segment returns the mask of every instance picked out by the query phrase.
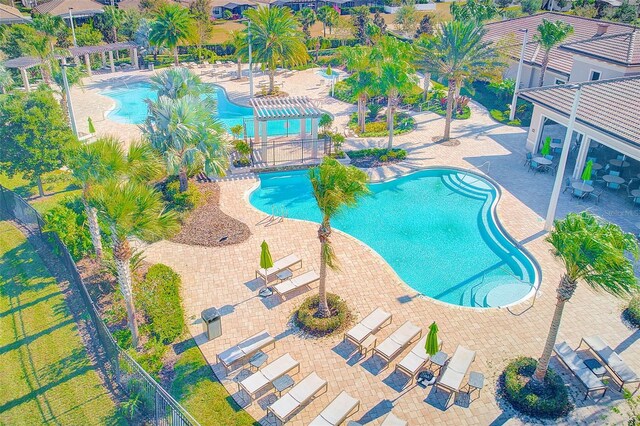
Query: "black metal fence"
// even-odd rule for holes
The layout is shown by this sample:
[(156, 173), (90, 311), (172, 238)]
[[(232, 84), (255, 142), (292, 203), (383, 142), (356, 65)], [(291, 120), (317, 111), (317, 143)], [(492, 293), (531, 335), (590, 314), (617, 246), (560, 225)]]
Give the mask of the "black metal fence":
[(119, 347), (105, 324), (101, 318), (93, 301), (68, 250), (56, 233), (43, 231), (44, 222), (41, 216), (34, 208), (18, 195), (0, 185), (0, 211), (3, 215), (15, 220), (28, 229), (32, 235), (48, 246), (68, 272), (72, 282), (83, 303), (85, 309), (90, 316), (92, 325), (100, 343), (109, 380), (117, 384), (126, 395), (138, 397), (145, 419), (156, 425), (169, 426), (181, 426), (200, 425), (197, 421), (169, 394), (127, 353)]
[(331, 153), (332, 141), (329, 137), (315, 140), (311, 139), (273, 139), (269, 140), (264, 143), (251, 139), (250, 144), (253, 151), (252, 164), (258, 166), (292, 165), (312, 163), (322, 159), (324, 155), (328, 155)]

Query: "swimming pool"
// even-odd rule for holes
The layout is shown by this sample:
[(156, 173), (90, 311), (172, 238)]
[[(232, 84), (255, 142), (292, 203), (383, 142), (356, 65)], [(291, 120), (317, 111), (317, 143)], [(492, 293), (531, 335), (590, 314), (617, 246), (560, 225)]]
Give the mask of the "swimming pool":
[[(363, 198), (355, 208), (346, 209), (332, 221), (332, 226), (357, 238), (368, 245), (383, 257), (406, 283), (421, 294), (450, 304), (474, 307), (497, 307), (512, 304), (530, 294), (539, 281), (539, 272), (533, 260), (505, 236), (494, 219), (494, 207), (500, 194), (495, 186), (488, 181), (472, 173), (451, 169), (428, 169), (387, 182), (370, 184), (371, 194)], [(311, 193), (311, 187), (306, 171), (261, 173), (259, 187), (250, 194), (250, 203), (263, 212), (271, 214), (273, 206), (285, 210), (288, 217), (319, 222), (320, 214)]]
[[(140, 124), (144, 122), (148, 114), (146, 99), (157, 100), (157, 94), (151, 87), (150, 83), (136, 83), (121, 87), (102, 91), (101, 94), (111, 98), (116, 102), (116, 107), (108, 113), (107, 117), (111, 120), (122, 123), (135, 124)], [(217, 110), (214, 114), (224, 125), (228, 129), (235, 125), (246, 125), (247, 136), (254, 137), (253, 109), (231, 102), (223, 88), (212, 84), (214, 90), (213, 95), (217, 102)], [(267, 134), (271, 136), (282, 135), (294, 135), (300, 132), (300, 120), (275, 120), (267, 123)], [(307, 120), (305, 129), (311, 129), (311, 120)]]

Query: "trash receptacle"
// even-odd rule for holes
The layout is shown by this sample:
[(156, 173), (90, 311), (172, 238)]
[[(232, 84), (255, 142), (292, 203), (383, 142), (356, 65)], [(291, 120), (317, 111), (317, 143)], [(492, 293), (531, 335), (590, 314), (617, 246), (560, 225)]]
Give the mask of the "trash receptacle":
[(202, 310), (201, 317), (203, 322), (204, 332), (206, 333), (208, 341), (221, 336), (222, 332), (221, 323), (221, 316), (218, 310), (214, 307)]
[(148, 68), (150, 71), (154, 71), (154, 63), (150, 62), (148, 65)]

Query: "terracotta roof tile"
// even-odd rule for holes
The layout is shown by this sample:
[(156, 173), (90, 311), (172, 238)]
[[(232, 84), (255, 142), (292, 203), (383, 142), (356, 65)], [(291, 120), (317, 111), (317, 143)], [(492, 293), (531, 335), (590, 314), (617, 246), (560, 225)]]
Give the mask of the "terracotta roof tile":
[(609, 35), (565, 44), (560, 46), (560, 50), (565, 50), (571, 52), (628, 66), (635, 65), (640, 65), (640, 34), (635, 30), (628, 33)]

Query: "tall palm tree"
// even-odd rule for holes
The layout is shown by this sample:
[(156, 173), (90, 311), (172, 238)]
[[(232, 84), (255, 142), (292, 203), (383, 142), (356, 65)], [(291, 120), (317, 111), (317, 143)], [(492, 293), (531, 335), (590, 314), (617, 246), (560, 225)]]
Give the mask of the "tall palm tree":
[(331, 6), (326, 5), (318, 8), (317, 16), (318, 20), (322, 22), (323, 26), (323, 37), (326, 37), (326, 28), (329, 27), (331, 34), (332, 27), (336, 25), (336, 24), (339, 19), (339, 15), (337, 11)]
[(539, 80), (539, 86), (542, 86), (544, 82), (544, 77), (548, 66), (550, 53), (551, 49), (563, 42), (567, 37), (573, 33), (573, 28), (571, 25), (560, 20), (553, 22), (543, 19), (541, 24), (537, 28), (537, 32), (534, 36), (534, 40), (538, 43), (543, 50), (544, 54), (541, 65), (541, 72)]
[(34, 15), (32, 20), (32, 24), (35, 29), (41, 33), (46, 35), (48, 39), (50, 47), (50, 51), (53, 52), (54, 50), (54, 42), (57, 35), (65, 26), (64, 22), (62, 18), (57, 16), (53, 16), (47, 13), (41, 14), (39, 13)]
[(634, 274), (633, 263), (626, 255), (631, 254), (635, 260), (640, 253), (635, 235), (624, 233), (618, 225), (605, 222), (586, 211), (579, 214), (571, 213), (563, 220), (556, 221), (554, 229), (545, 240), (552, 245), (555, 256), (563, 262), (565, 270), (557, 289), (557, 300), (554, 315), (544, 349), (532, 379), (541, 384), (545, 378), (553, 348), (555, 344), (565, 304), (571, 299), (580, 281), (586, 283), (591, 289), (604, 291), (619, 297), (629, 294), (638, 288), (637, 280)]
[(365, 132), (365, 117), (367, 100), (375, 90), (375, 73), (372, 67), (372, 51), (371, 47), (365, 46), (343, 47), (339, 48), (339, 56), (348, 70), (352, 72), (351, 82), (350, 86), (354, 94), (357, 98), (358, 106), (357, 112), (358, 122), (361, 132)]
[(182, 7), (174, 4), (167, 4), (160, 8), (155, 19), (151, 24), (149, 38), (151, 44), (157, 46), (164, 46), (172, 50), (174, 54), (174, 60), (175, 66), (179, 64), (178, 50), (177, 47), (179, 43), (189, 38), (192, 30), (192, 19), (188, 9)]
[(259, 7), (261, 8), (246, 10), (245, 15), (252, 23), (252, 35), (251, 40), (255, 62), (264, 63), (269, 71), (269, 93), (274, 93), (275, 73), (279, 64), (285, 66), (296, 65), (305, 63), (310, 59), (304, 41), (304, 36), (298, 26), (298, 22), (288, 8), (276, 8)]
[(7, 93), (7, 91), (14, 83), (13, 79), (10, 72), (4, 66), (0, 65), (0, 93), (5, 94)]
[(314, 10), (308, 7), (303, 7), (296, 15), (296, 16), (300, 22), (301, 27), (303, 32), (307, 38), (311, 37), (310, 31), (310, 27), (317, 21), (317, 16)]
[(52, 82), (52, 62), (54, 51), (53, 42), (51, 37), (44, 33), (39, 32), (29, 39), (28, 43), (19, 42), (23, 51), (28, 52), (29, 54), (38, 58), (40, 62), (39, 66), (45, 83), (50, 86)]
[(409, 44), (386, 35), (377, 46), (374, 52), (374, 56), (380, 64), (379, 79), (378, 79), (380, 91), (387, 96), (387, 127), (389, 132), (388, 147), (390, 150), (393, 145), (394, 121), (394, 115), (399, 99), (400, 94), (411, 89), (416, 82), (414, 75), (416, 70), (413, 67), (413, 50)]
[(215, 103), (209, 99), (201, 99), (197, 96), (187, 95), (180, 98), (174, 99), (164, 96), (159, 97), (157, 101), (153, 102), (149, 101), (149, 115), (142, 129), (154, 148), (163, 156), (168, 173), (179, 178), (181, 192), (188, 190), (188, 172), (202, 168), (207, 175), (224, 175), (228, 165), (228, 143), (225, 138), (222, 124), (213, 117), (212, 113), (215, 109)]
[(166, 70), (151, 77), (151, 83), (152, 87), (157, 93), (158, 97), (165, 96), (173, 99), (177, 99), (189, 95), (197, 96), (213, 92), (213, 86), (202, 82), (201, 78), (185, 67), (177, 67)]
[(473, 21), (449, 21), (439, 26), (433, 37), (425, 37), (420, 40), (422, 54), (419, 63), (428, 70), (448, 80), (448, 90), (445, 127), (443, 141), (449, 140), (455, 95), (464, 82), (471, 78), (477, 79), (492, 73), (498, 72), (503, 64), (491, 42), (482, 40), (486, 30)]
[(165, 212), (161, 194), (150, 186), (131, 180), (123, 180), (113, 179), (96, 188), (92, 197), (92, 202), (109, 227), (114, 260), (117, 273), (117, 280), (125, 302), (133, 346), (138, 349), (139, 337), (133, 295), (133, 286), (130, 262), (132, 255), (132, 250), (129, 243), (129, 238), (134, 237), (145, 239), (153, 239), (162, 237), (173, 231), (177, 224), (175, 215), (170, 212)]
[(335, 270), (339, 269), (339, 264), (330, 240), (332, 230), (330, 221), (345, 207), (352, 207), (356, 205), (359, 198), (369, 192), (367, 185), (368, 176), (365, 172), (355, 167), (343, 165), (336, 160), (326, 156), (321, 164), (309, 170), (309, 176), (313, 190), (313, 194), (323, 218), (317, 233), (321, 244), (320, 257), (321, 262), (320, 267), (319, 300), (318, 315), (322, 317), (330, 316), (326, 295), (326, 281), (327, 267)]
[[(53, 69), (52, 78), (60, 90), (56, 90), (56, 92), (60, 97), (60, 104), (67, 118), (69, 118), (68, 102), (66, 89), (64, 91), (64, 82), (61, 69), (57, 64)], [(79, 67), (66, 67), (67, 81), (69, 88), (76, 86), (82, 86), (82, 78), (86, 76), (85, 71)]]
[(227, 39), (227, 44), (233, 46), (235, 50), (235, 54), (237, 63), (237, 79), (242, 79), (242, 65), (243, 61), (247, 60), (248, 56), (247, 33), (242, 31), (230, 31), (228, 41)]
[(120, 9), (114, 6), (105, 6), (103, 9), (103, 13), (99, 15), (100, 19), (104, 22), (105, 26), (111, 29), (111, 34), (110, 36), (111, 42), (116, 43), (118, 40), (118, 30), (122, 25), (124, 21), (126, 12), (122, 9)]

